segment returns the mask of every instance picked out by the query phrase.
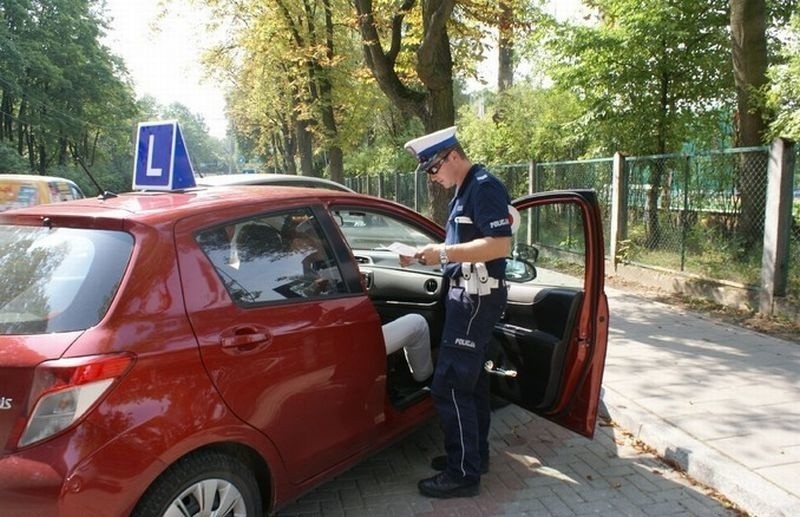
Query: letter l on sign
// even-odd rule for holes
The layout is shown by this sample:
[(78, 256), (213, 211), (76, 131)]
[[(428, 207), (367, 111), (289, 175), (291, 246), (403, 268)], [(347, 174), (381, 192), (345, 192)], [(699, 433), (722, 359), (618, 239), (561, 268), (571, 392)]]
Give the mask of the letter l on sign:
[(155, 144), (155, 136), (150, 133), (148, 141), (148, 152), (147, 163), (146, 176), (161, 176), (163, 169), (161, 168), (156, 168), (152, 167), (153, 161), (153, 155)]

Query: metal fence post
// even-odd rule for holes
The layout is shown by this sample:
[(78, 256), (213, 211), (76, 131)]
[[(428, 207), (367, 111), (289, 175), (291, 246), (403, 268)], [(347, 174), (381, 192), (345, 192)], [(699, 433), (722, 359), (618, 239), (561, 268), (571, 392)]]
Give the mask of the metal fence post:
[[(535, 160), (531, 159), (528, 163), (528, 195), (532, 194), (537, 191), (537, 184), (538, 180), (537, 171), (537, 164)], [(526, 239), (526, 244), (531, 245), (533, 242), (533, 230), (534, 222), (532, 218), (534, 211), (532, 210), (525, 210), (528, 219)]]
[(531, 159), (528, 164), (528, 194), (531, 194), (537, 191), (536, 188), (536, 164), (535, 160)]
[(625, 235), (627, 231), (627, 180), (625, 156), (617, 151), (613, 158), (612, 188), (611, 197), (612, 202), (611, 206), (610, 239), (610, 256), (614, 272), (617, 272), (619, 246), (621, 241), (625, 239)]
[(759, 312), (766, 314), (773, 314), (775, 297), (786, 296), (789, 254), (789, 236), (792, 213), (792, 187), (794, 171), (794, 142), (777, 137), (772, 143), (767, 171), (768, 176), (764, 231), (760, 300), (759, 301)]
[(683, 208), (681, 214), (681, 241), (680, 248), (681, 252), (680, 265), (680, 270), (685, 272), (687, 247), (687, 239), (689, 228), (689, 197), (691, 161), (691, 156), (687, 155), (685, 158), (684, 168), (683, 197)]

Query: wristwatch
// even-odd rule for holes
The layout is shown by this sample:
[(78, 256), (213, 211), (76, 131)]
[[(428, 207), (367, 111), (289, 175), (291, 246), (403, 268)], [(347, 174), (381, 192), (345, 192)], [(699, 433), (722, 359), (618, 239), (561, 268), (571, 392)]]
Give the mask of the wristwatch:
[(443, 245), (440, 251), (439, 256), (440, 263), (442, 267), (447, 266), (445, 265), (449, 262), (446, 247), (446, 245)]

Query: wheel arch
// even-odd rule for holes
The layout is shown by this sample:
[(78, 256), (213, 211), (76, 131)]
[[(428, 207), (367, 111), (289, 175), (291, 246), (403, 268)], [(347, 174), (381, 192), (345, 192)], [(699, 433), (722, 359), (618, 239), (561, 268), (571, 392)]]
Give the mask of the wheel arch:
[(275, 503), (274, 498), (275, 490), (272, 472), (265, 458), (254, 448), (239, 442), (226, 441), (207, 444), (187, 452), (170, 463), (158, 476), (154, 478), (135, 503), (133, 509), (135, 510), (146, 497), (153, 487), (157, 486), (168, 474), (173, 466), (189, 457), (206, 453), (218, 453), (234, 458), (245, 464), (253, 475), (257, 484), (261, 498), (262, 510), (264, 515), (269, 515)]

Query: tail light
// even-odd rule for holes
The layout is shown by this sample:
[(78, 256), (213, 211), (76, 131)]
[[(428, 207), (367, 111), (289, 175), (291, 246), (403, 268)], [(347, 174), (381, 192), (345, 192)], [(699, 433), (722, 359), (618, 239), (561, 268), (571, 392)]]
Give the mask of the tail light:
[(52, 436), (70, 427), (92, 408), (133, 365), (134, 357), (128, 354), (116, 354), (62, 359), (46, 361), (37, 366), (34, 374), (29, 407), (33, 407), (26, 426), (18, 442), (18, 447), (24, 447)]

